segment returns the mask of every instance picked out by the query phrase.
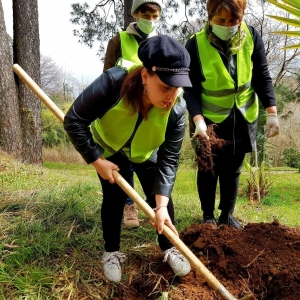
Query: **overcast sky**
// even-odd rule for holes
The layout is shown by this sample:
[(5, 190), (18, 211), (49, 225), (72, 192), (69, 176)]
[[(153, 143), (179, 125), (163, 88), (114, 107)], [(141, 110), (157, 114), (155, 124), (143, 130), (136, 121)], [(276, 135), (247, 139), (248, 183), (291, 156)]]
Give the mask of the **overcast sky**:
[[(42, 55), (51, 57), (55, 63), (56, 63), (68, 72), (72, 72), (74, 77), (85, 82), (89, 83), (102, 73), (103, 64), (100, 61), (98, 56), (96, 55), (97, 51), (96, 46), (92, 49), (83, 44), (80, 44), (77, 37), (73, 36), (73, 30), (75, 27), (70, 21), (71, 4), (77, 2), (82, 3), (87, 0), (38, 0), (39, 18), (40, 42), (40, 50)], [(2, 0), (5, 21), (8, 34), (13, 38), (12, 2), (12, 0)], [(88, 3), (92, 6), (97, 0), (89, 0)]]

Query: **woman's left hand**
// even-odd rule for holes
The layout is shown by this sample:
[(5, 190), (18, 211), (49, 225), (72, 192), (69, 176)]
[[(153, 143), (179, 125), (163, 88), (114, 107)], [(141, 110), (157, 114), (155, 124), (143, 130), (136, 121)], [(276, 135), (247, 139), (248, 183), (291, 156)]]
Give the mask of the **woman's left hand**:
[(279, 123), (277, 115), (277, 110), (276, 106), (273, 106), (266, 108), (267, 117), (266, 122), (266, 134), (267, 138), (273, 137), (279, 134)]
[(273, 137), (279, 134), (279, 123), (277, 115), (274, 113), (269, 113), (271, 114), (267, 114), (266, 127), (266, 135), (268, 138)]
[(172, 222), (168, 213), (167, 207), (163, 206), (164, 207), (161, 207), (155, 212), (157, 221), (157, 225), (152, 221), (150, 221), (151, 225), (155, 228), (156, 228), (159, 234), (162, 234), (163, 230), (163, 225), (165, 225), (169, 227), (178, 237), (179, 235), (177, 231)]
[(115, 183), (115, 181), (113, 175), (113, 170), (119, 171), (119, 167), (113, 163), (108, 160), (102, 158), (98, 158), (97, 160), (92, 163), (97, 172), (103, 179), (108, 180), (111, 184)]

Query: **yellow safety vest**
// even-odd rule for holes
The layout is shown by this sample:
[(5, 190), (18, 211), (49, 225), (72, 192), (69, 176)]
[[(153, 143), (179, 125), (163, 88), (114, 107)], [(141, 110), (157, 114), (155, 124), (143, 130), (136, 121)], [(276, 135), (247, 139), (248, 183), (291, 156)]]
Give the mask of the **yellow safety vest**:
[(226, 119), (234, 105), (241, 111), (247, 121), (251, 123), (257, 119), (258, 113), (258, 100), (254, 90), (251, 84), (253, 64), (252, 66), (251, 56), (254, 48), (252, 36), (245, 22), (241, 22), (241, 29), (246, 31), (246, 42), (237, 54), (237, 86), (224, 65), (219, 53), (214, 47), (212, 47), (203, 30), (196, 34), (196, 38), (199, 56), (205, 80), (202, 84), (202, 92), (201, 96), (203, 115), (215, 123), (220, 123)]
[(127, 59), (125, 60), (131, 61), (138, 64), (141, 64), (141, 62), (138, 57), (138, 48), (139, 46), (133, 34), (130, 34), (125, 31), (123, 31), (119, 33), (120, 37), (121, 47), (121, 54), (122, 58)]
[[(90, 127), (94, 139), (105, 151), (103, 156), (108, 157), (121, 150), (122, 150), (131, 162), (141, 163), (147, 160), (160, 145), (164, 142), (166, 130), (171, 109), (167, 112), (165, 108), (158, 108), (153, 106), (149, 111), (147, 120), (142, 120), (140, 124), (136, 127), (138, 119), (138, 113), (132, 114), (132, 108), (127, 103), (125, 95), (109, 110), (102, 117), (95, 120)], [(118, 65), (129, 72), (139, 66), (131, 62), (122, 59), (118, 61)], [(127, 145), (128, 140), (132, 139), (130, 145)]]
[[(95, 120), (91, 125), (91, 130), (95, 141), (105, 149), (103, 156), (108, 157), (117, 152), (122, 150), (132, 162), (140, 163), (146, 161), (152, 154), (164, 141), (170, 111), (166, 112), (164, 108), (152, 107), (148, 113), (148, 120), (143, 120), (135, 129), (138, 118), (138, 113), (132, 115), (130, 106), (128, 106), (123, 96), (113, 108), (106, 112), (106, 114), (100, 119)], [(124, 147), (133, 135), (129, 148)]]

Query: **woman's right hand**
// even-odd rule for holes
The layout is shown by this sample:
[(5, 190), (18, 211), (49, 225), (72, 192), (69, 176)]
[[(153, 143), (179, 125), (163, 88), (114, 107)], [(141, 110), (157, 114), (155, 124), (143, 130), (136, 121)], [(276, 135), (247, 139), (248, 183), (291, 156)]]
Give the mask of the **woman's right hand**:
[(194, 120), (195, 126), (195, 132), (193, 136), (194, 137), (198, 135), (200, 135), (209, 140), (209, 136), (207, 134), (207, 127), (205, 122), (202, 116), (195, 116), (193, 120)]
[(111, 183), (115, 183), (115, 181), (112, 172), (114, 170), (119, 171), (119, 167), (115, 164), (105, 159), (99, 158), (97, 160), (92, 163), (97, 172), (103, 179), (107, 180)]
[(156, 213), (157, 225), (156, 227), (154, 222), (154, 224), (153, 224), (157, 229), (158, 233), (161, 234), (163, 233), (163, 225), (165, 225), (169, 227), (177, 236), (179, 236), (178, 232), (172, 222), (168, 213), (167, 207), (163, 207), (161, 208), (154, 213)]

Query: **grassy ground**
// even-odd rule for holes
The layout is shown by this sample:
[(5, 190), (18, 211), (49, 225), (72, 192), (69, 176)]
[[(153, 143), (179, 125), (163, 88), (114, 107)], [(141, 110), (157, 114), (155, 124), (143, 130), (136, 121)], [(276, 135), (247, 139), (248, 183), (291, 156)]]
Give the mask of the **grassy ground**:
[[(78, 274), (74, 270), (80, 270), (88, 277), (88, 265), (100, 260), (103, 249), (103, 243), (100, 218), (101, 196), (101, 190), (97, 177), (93, 168), (84, 164), (58, 163), (46, 162), (43, 167), (25, 166), (0, 153), (0, 296), (0, 300), (9, 299), (68, 299), (67, 295), (71, 295), (75, 288), (76, 280), (68, 281), (70, 274)], [(248, 173), (242, 172), (240, 189), (235, 214), (243, 222), (271, 222), (275, 217), (282, 224), (292, 227), (300, 226), (299, 212), (300, 196), (300, 174), (296, 169), (289, 172), (272, 172), (271, 177), (272, 183), (268, 196), (263, 199), (261, 203), (250, 205), (246, 194)], [(196, 178), (196, 171), (191, 166), (190, 160), (181, 163), (173, 193), (176, 217), (176, 226), (179, 232), (193, 223), (201, 222), (201, 212), (195, 184)], [(144, 220), (138, 230), (130, 230), (126, 229), (122, 231), (122, 251), (129, 252), (141, 249), (147, 244), (155, 242), (157, 235), (141, 211), (139, 217)], [(143, 197), (140, 187), (136, 179), (136, 190)], [(104, 299), (111, 299), (110, 295), (106, 295)], [(84, 262), (84, 267), (77, 263)]]

